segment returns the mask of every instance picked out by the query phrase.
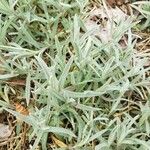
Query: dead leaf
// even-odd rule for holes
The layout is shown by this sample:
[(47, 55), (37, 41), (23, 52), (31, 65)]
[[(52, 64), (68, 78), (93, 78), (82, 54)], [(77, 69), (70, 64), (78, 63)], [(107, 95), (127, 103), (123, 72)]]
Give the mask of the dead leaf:
[[(86, 18), (85, 22), (85, 26), (87, 29), (87, 30), (91, 32), (91, 35), (93, 35), (97, 37), (103, 42), (106, 43), (110, 41), (111, 41), (112, 37), (112, 31), (114, 31), (116, 27), (115, 23), (116, 24), (118, 24), (122, 21), (124, 22), (128, 17), (128, 15), (127, 15), (117, 7), (115, 9), (109, 8), (106, 14), (106, 10), (102, 7), (100, 8), (96, 8), (91, 11), (88, 18)], [(112, 25), (112, 22), (116, 22), (114, 23)], [(110, 17), (110, 19), (108, 18)], [(108, 16), (109, 14), (109, 17)]]
[(0, 141), (2, 141), (6, 139), (11, 135), (12, 131), (8, 125), (2, 124), (0, 122)]
[(29, 112), (28, 109), (24, 107), (24, 106), (19, 103), (15, 103), (15, 107), (16, 111), (23, 115), (27, 116), (28, 114), (29, 116)]
[(58, 139), (52, 135), (51, 134), (51, 138), (54, 143), (61, 148), (67, 148), (68, 146), (63, 142)]

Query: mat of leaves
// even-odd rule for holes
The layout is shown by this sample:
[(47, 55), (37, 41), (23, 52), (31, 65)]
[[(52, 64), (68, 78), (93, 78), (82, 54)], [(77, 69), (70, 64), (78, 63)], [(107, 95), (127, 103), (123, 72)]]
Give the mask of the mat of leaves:
[(83, 0), (65, 0), (61, 1), (49, 0), (1, 0), (0, 3), (0, 103), (0, 149), (5, 150), (34, 150), (59, 149), (119, 150), (150, 150), (150, 79), (149, 75), (150, 67), (150, 41), (149, 37), (150, 17), (150, 1), (127, 2), (125, 1)]

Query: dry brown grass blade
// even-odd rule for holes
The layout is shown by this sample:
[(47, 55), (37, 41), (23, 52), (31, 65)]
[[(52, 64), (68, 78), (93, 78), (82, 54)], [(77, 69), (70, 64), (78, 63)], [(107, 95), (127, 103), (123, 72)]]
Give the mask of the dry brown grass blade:
[(26, 82), (26, 80), (24, 79), (20, 79), (12, 78), (11, 80), (7, 80), (6, 83), (11, 85), (12, 86), (25, 86)]
[(68, 146), (63, 142), (56, 138), (55, 136), (51, 135), (51, 138), (52, 140), (55, 144), (56, 145), (60, 147), (61, 148), (67, 148)]

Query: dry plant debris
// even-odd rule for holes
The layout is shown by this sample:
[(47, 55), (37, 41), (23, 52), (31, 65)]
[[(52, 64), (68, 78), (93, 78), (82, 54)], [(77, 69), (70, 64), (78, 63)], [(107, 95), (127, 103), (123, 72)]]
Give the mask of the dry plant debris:
[(24, 106), (19, 103), (15, 103), (15, 108), (17, 113), (18, 112), (21, 114), (26, 116), (30, 114), (29, 113), (28, 109), (24, 107)]
[(55, 145), (61, 148), (67, 148), (68, 146), (63, 142), (56, 138), (55, 136), (51, 135), (51, 138)]
[(9, 126), (10, 125), (0, 124), (0, 141), (4, 141), (5, 140), (11, 135), (12, 131)]
[[(103, 42), (107, 43), (107, 42), (111, 41), (112, 37), (113, 31), (115, 31), (116, 25), (117, 25), (121, 22), (123, 22), (127, 20), (128, 19), (129, 21), (129, 16), (125, 14), (122, 10), (117, 7), (115, 9), (111, 8), (108, 9), (106, 13), (106, 11), (104, 7), (100, 7), (102, 8), (94, 8), (90, 13), (88, 18), (86, 19), (85, 24), (85, 25), (88, 31), (91, 31), (91, 34), (95, 35), (97, 37)], [(130, 21), (129, 22), (130, 24)]]

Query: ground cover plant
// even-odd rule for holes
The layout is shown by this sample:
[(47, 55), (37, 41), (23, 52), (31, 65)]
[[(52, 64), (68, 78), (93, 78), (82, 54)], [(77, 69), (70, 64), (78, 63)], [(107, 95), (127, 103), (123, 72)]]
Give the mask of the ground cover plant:
[[(133, 1), (129, 3), (123, 2), (93, 0), (35, 0), (1, 0), (0, 3), (0, 148), (3, 150), (35, 150), (58, 149), (82, 150), (86, 149), (93, 150), (150, 150), (150, 144), (150, 79), (149, 75), (150, 65), (149, 61), (150, 41), (149, 33), (150, 19), (150, 1)], [(103, 19), (106, 21), (110, 20), (109, 8), (114, 7), (113, 10), (124, 5), (129, 13), (125, 12), (125, 20), (120, 20), (114, 24), (110, 21), (113, 26), (113, 30), (108, 33), (106, 29), (99, 37), (94, 34), (93, 30), (89, 30), (86, 21), (93, 9), (98, 8), (104, 8), (108, 17)], [(102, 25), (101, 20), (95, 23)], [(89, 18), (91, 22), (96, 18)], [(129, 4), (131, 12), (127, 9)], [(114, 2), (113, 7), (111, 2)]]

